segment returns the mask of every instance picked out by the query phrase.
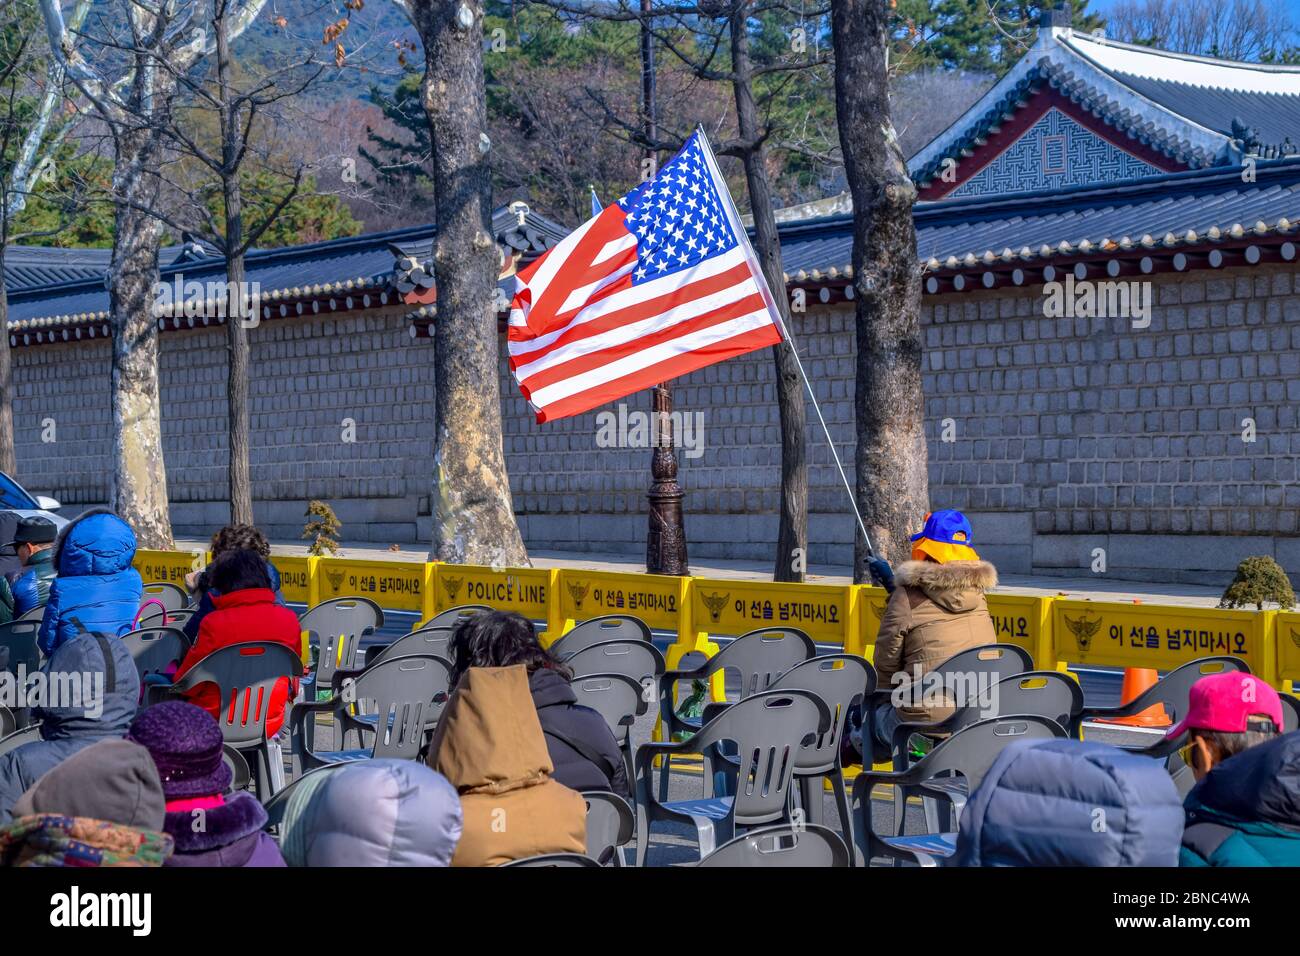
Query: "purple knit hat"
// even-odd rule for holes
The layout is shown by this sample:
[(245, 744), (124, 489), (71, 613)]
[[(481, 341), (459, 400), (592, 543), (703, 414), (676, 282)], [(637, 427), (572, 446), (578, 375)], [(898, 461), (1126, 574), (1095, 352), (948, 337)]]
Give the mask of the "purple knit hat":
[(230, 788), (233, 776), (231, 769), (223, 762), (223, 735), (215, 719), (201, 708), (183, 701), (168, 701), (149, 707), (138, 714), (131, 723), (127, 738), (149, 750), (161, 777), (164, 796), (167, 800), (223, 794)]

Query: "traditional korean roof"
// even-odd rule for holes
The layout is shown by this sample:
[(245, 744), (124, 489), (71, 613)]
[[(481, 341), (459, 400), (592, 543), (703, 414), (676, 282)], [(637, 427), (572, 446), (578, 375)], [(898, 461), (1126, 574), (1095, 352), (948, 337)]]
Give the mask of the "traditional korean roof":
[[(1300, 67), (1246, 63), (1170, 52), (1111, 41), (1073, 30), (1061, 10), (1047, 11), (1035, 45), (983, 97), (909, 161), (909, 172), (926, 200), (962, 194), (962, 186), (987, 168), (1012, 156), (1011, 166), (991, 185), (1000, 193), (1137, 178), (1155, 173), (1239, 164), (1245, 157), (1274, 158), (1300, 152)], [(1030, 146), (1032, 156), (1014, 156), (1013, 150)]]
[[(1272, 258), (1293, 261), (1300, 224), (1300, 158), (1261, 161), (1250, 167), (1217, 168), (1160, 175), (1132, 182), (999, 197), (920, 202), (914, 207), (919, 257), (927, 274), (926, 291), (933, 293), (1048, 281), (1062, 268), (1098, 264), (1099, 274), (1146, 272), (1255, 263)], [(782, 252), (788, 282), (798, 287), (845, 286), (852, 274), (852, 214), (780, 225)]]
[[(5, 249), (5, 276), (6, 290), (10, 293), (51, 285), (103, 279), (108, 269), (111, 257), (111, 248), (62, 248), (16, 245)], [(188, 241), (160, 249), (160, 265), (167, 266), (182, 260), (199, 258), (212, 253), (197, 242)]]
[[(283, 248), (250, 251), (245, 259), (246, 282), (258, 284), (264, 318), (394, 305), (401, 301), (396, 284), (405, 277), (398, 267), (399, 261), (424, 262), (430, 254), (437, 227), (426, 225)], [(108, 296), (104, 279), (107, 267), (106, 250), (40, 250), (53, 255), (49, 269), (99, 267), (87, 277), (15, 290), (8, 296), (11, 344), (19, 345), (108, 335)], [(499, 245), (526, 258), (540, 254), (566, 232), (559, 224), (528, 210), (526, 206), (497, 209), (492, 222)], [(220, 282), (225, 278), (224, 260), (217, 255), (177, 255), (159, 272), (163, 284)], [(165, 315), (158, 317), (162, 328), (190, 327), (223, 321), (220, 317)], [(57, 256), (64, 252), (86, 255)]]

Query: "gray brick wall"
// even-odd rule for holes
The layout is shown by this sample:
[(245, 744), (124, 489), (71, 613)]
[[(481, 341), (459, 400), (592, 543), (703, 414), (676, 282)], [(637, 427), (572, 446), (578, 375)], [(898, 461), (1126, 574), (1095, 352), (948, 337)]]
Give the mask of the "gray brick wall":
[[(1135, 330), (1127, 319), (1045, 318), (1041, 288), (926, 297), (923, 318), (932, 507), (958, 507), (972, 514), (979, 544), (1006, 571), (1079, 573), (1096, 547), (1106, 548), (1111, 576), (1199, 580), (1199, 570), (1229, 568), (1245, 553), (1269, 553), (1300, 567), (1297, 405), (1300, 401), (1300, 299), (1295, 270), (1274, 267), (1157, 278), (1150, 328)], [(428, 471), (433, 435), (432, 342), (409, 339), (405, 318), (396, 312), (269, 321), (253, 332), (253, 476), (258, 518), (278, 538), (300, 534), (306, 500), (318, 496), (335, 504), (350, 539), (417, 546), (428, 539)], [(693, 556), (769, 560), (776, 529), (779, 429), (770, 352), (764, 351), (701, 370), (675, 384), (676, 408), (703, 416), (703, 455), (679, 455)], [(642, 553), (650, 450), (597, 447), (598, 413), (537, 426), (502, 362), (501, 380), (510, 481), (526, 538), (532, 548)], [(77, 507), (106, 500), (109, 450), (109, 345), (99, 339), (15, 350), (15, 411), (21, 479)], [(162, 335), (163, 422), (170, 495), (178, 534), (206, 534), (225, 518), (225, 352), (220, 328)], [(815, 308), (795, 322), (802, 356), (852, 481), (853, 318), (850, 308)], [(845, 564), (850, 560), (853, 524), (834, 464), (810, 408), (810, 562)], [(624, 401), (632, 413), (649, 410), (647, 393)], [(57, 442), (41, 442), (42, 421), (56, 421)], [(1256, 442), (1242, 441), (1243, 418), (1255, 421)], [(345, 417), (355, 420), (355, 443), (342, 441)]]

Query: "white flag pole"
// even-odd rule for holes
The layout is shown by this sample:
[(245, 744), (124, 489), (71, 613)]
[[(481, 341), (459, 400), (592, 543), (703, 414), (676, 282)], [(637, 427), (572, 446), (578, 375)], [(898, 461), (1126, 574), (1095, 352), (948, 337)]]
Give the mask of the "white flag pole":
[(702, 145), (703, 156), (716, 190), (719, 194), (731, 228), (742, 247), (768, 309), (783, 338), (787, 341), (810, 400), (813, 405), (850, 501), (851, 506), (869, 555), (875, 554), (863, 519), (827, 424), (803, 365), (795, 341), (786, 327), (760, 264), (749, 242), (747, 232), (721, 173), (707, 136), (702, 127), (697, 127), (697, 134)]

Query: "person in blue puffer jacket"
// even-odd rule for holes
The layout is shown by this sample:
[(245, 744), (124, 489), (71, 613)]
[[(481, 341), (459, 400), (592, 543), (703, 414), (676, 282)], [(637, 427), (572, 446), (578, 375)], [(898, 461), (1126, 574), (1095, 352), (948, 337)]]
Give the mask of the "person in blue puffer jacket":
[(108, 509), (91, 509), (79, 516), (60, 531), (54, 547), (53, 563), (57, 576), (52, 583), (38, 639), (39, 648), (48, 658), (64, 642), (80, 633), (91, 632), (120, 636), (131, 630), (142, 599), (142, 579), (132, 565), (136, 550), (136, 538), (130, 526)]

